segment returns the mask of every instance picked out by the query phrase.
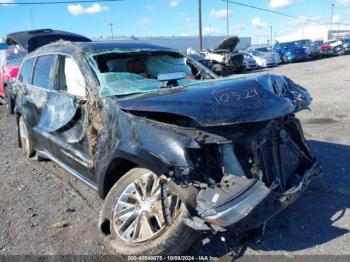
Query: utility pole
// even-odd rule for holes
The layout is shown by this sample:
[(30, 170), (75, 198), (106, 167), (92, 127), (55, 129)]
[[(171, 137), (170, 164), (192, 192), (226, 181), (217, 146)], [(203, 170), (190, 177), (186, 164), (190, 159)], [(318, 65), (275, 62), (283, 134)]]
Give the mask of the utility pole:
[(331, 11), (332, 9), (331, 14), (331, 21), (330, 30), (332, 30), (333, 24), (333, 19), (334, 7), (334, 3), (331, 5), (332, 7)]
[(270, 43), (272, 46), (273, 36), (273, 27), (271, 24), (270, 29)]
[(203, 48), (203, 44), (202, 27), (202, 4), (201, 0), (198, 0), (198, 4), (199, 20), (199, 50), (202, 50)]
[(276, 30), (274, 35), (276, 36), (274, 36), (275, 42), (276, 44), (277, 39), (277, 35)]
[(109, 25), (111, 29), (111, 36), (112, 40), (114, 40), (114, 36), (113, 29), (114, 24), (112, 23), (109, 24)]
[(229, 0), (227, 0), (226, 10), (227, 12), (227, 37), (229, 37)]
[(31, 7), (30, 10), (30, 14), (31, 22), (33, 29), (35, 29), (35, 25), (34, 18)]

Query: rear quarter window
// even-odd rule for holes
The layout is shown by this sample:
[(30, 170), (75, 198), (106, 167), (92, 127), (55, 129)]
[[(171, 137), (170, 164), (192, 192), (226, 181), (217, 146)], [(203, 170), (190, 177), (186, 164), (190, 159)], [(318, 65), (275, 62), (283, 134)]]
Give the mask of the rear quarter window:
[(35, 60), (36, 59), (33, 58), (25, 60), (23, 64), (18, 77), (19, 81), (25, 84), (31, 84), (31, 76), (33, 65)]

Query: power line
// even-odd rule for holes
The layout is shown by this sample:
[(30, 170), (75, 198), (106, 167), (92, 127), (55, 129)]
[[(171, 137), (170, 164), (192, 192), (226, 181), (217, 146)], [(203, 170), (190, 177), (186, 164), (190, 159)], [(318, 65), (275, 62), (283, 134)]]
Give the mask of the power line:
[(65, 4), (70, 4), (87, 3), (106, 2), (119, 2), (123, 0), (72, 0), (70, 1), (54, 1), (50, 2), (46, 1), (30, 2), (1, 2), (0, 5), (48, 5)]
[(299, 17), (292, 15), (276, 11), (273, 10), (260, 7), (251, 5), (238, 2), (230, 0), (220, 0), (225, 2), (227, 2), (226, 1), (232, 4), (233, 4), (250, 8), (258, 10), (272, 13), (288, 17), (293, 18), (299, 19), (301, 17)]
[[(307, 22), (321, 24), (330, 24), (327, 22), (321, 21), (317, 21), (311, 17), (301, 16), (294, 15), (281, 12), (265, 8), (239, 2), (231, 0), (222, 0), (220, 1), (227, 2), (228, 2), (232, 4), (241, 6), (258, 10), (275, 14), (282, 16), (291, 18), (299, 20), (303, 20)], [(337, 24), (349, 25), (349, 23), (339, 23)]]

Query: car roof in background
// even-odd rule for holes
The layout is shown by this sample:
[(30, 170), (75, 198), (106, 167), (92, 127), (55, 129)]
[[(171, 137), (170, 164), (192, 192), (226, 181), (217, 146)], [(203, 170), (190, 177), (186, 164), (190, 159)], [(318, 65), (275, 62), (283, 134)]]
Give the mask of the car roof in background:
[(7, 35), (7, 43), (10, 45), (16, 44), (20, 46), (27, 51), (31, 52), (35, 50), (40, 47), (59, 40), (64, 40), (84, 42), (91, 42), (90, 39), (82, 35), (69, 32), (62, 31), (50, 29), (40, 29), (38, 30), (34, 30), (17, 32), (11, 33)]

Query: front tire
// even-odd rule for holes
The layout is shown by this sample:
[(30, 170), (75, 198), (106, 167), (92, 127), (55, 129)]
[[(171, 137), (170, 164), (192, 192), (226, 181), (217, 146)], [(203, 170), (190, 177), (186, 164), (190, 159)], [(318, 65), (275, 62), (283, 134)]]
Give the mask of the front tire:
[[(149, 170), (141, 168), (134, 168), (128, 172), (112, 187), (105, 200), (103, 208), (100, 215), (99, 226), (104, 235), (104, 242), (108, 249), (113, 253), (123, 257), (131, 255), (179, 255), (186, 251), (197, 237), (197, 233), (181, 221), (189, 215), (184, 205), (175, 194), (170, 193), (164, 198), (168, 205), (163, 204), (161, 200), (161, 182), (159, 177)], [(170, 215), (164, 210), (164, 206), (169, 206)], [(168, 222), (170, 217), (171, 223), (166, 223)]]

